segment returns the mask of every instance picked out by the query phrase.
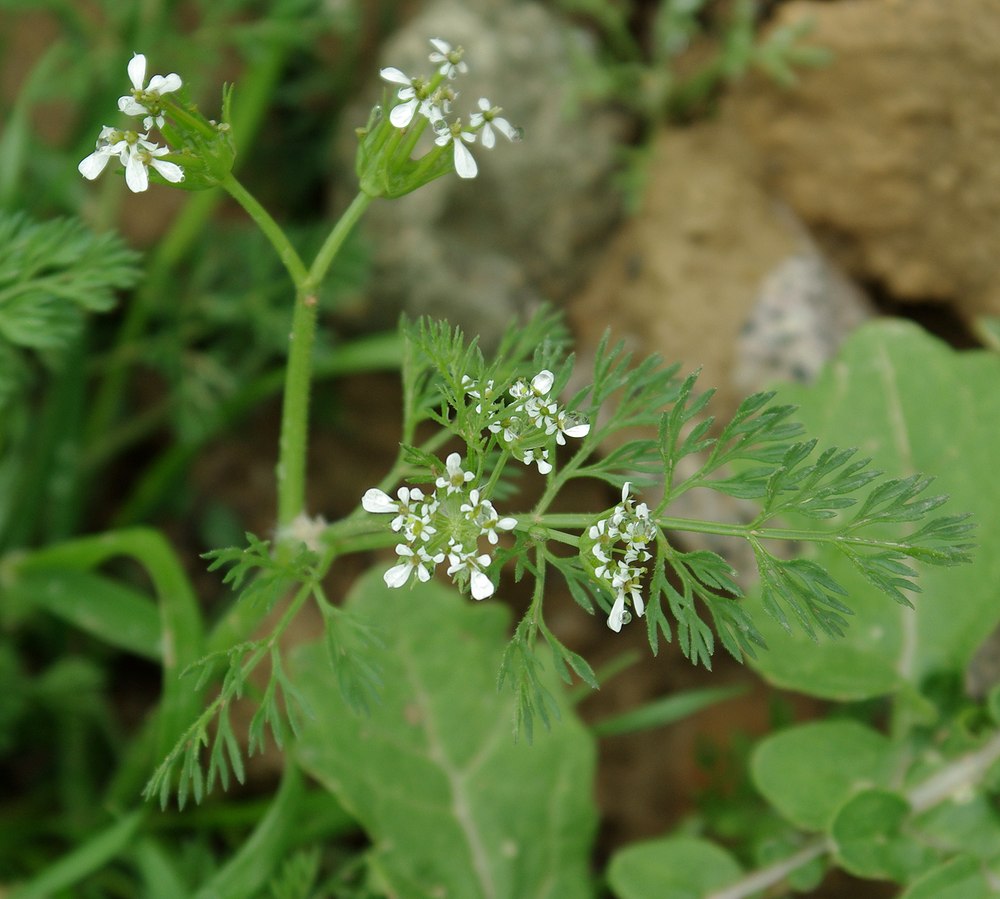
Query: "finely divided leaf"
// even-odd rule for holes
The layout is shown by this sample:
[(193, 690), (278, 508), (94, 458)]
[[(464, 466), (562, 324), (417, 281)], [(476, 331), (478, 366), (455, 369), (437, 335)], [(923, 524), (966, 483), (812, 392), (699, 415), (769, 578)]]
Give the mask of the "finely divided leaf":
[[(803, 517), (793, 505), (782, 510), (780, 525), (819, 533), (820, 540), (809, 549), (809, 562), (821, 568), (845, 593), (821, 588), (805, 603), (799, 590), (782, 591), (781, 564), (763, 573), (762, 588), (746, 601), (771, 649), (754, 662), (769, 679), (784, 686), (830, 698), (859, 699), (887, 693), (907, 683), (918, 685), (934, 670), (962, 671), (978, 646), (1000, 619), (994, 585), (1000, 581), (1000, 554), (972, 550), (972, 522), (979, 546), (994, 546), (1000, 539), (1000, 480), (996, 476), (996, 422), (1000, 420), (1000, 358), (987, 352), (955, 352), (913, 325), (891, 322), (870, 325), (853, 336), (814, 386), (785, 388), (783, 396), (799, 402), (799, 416), (821, 444), (858, 445), (875, 467), (898, 476), (859, 494), (860, 502), (829, 520)], [(842, 638), (813, 641), (808, 632), (843, 629)], [(863, 477), (864, 470), (845, 460), (846, 484)], [(917, 586), (911, 560), (945, 567), (919, 567), (919, 598), (910, 609)], [(790, 616), (813, 626), (785, 633)], [(950, 514), (933, 516), (947, 495)], [(934, 472), (935, 494), (927, 492), (931, 480), (918, 472)], [(854, 612), (849, 622), (837, 603)], [(777, 621), (762, 612), (778, 610)]]

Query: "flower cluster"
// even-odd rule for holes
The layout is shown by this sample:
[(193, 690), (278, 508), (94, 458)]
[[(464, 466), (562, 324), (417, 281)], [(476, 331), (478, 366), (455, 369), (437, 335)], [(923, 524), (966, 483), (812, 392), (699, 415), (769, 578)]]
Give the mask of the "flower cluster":
[[(590, 432), (590, 424), (580, 416), (563, 408), (549, 395), (554, 383), (552, 371), (544, 370), (534, 376), (530, 382), (519, 380), (510, 387), (509, 394), (513, 401), (497, 411), (490, 410), (487, 428), (512, 454), (526, 465), (536, 464), (540, 473), (547, 475), (552, 469), (550, 445), (553, 434), (558, 445), (566, 445), (566, 437), (583, 438)], [(464, 375), (462, 383), (467, 395), (479, 400), (475, 410), (482, 414), (484, 401), (489, 405), (494, 398), (495, 386), (493, 380), (481, 385)]]
[(608, 620), (608, 627), (617, 632), (632, 619), (626, 606), (628, 601), (640, 618), (645, 609), (642, 593), (642, 583), (647, 571), (645, 563), (652, 559), (648, 547), (655, 538), (657, 530), (645, 503), (635, 504), (630, 494), (630, 484), (626, 481), (622, 491), (622, 499), (608, 517), (598, 520), (588, 531), (592, 567), (596, 578), (609, 589), (615, 598)]
[(149, 132), (155, 124), (160, 129), (164, 124), (164, 95), (177, 91), (183, 85), (180, 76), (174, 73), (165, 76), (155, 75), (146, 83), (146, 59), (144, 55), (135, 53), (127, 68), (132, 87), (130, 94), (120, 97), (118, 103), (119, 110), (129, 116), (143, 116), (143, 132), (116, 129), (109, 126), (102, 127), (95, 151), (79, 162), (78, 171), (89, 180), (95, 179), (103, 172), (110, 159), (117, 157), (125, 170), (126, 185), (134, 192), (142, 192), (148, 189), (150, 167), (171, 184), (184, 180), (184, 170), (178, 165), (162, 158), (170, 153), (170, 149), (149, 140)]
[(447, 574), (459, 584), (468, 583), (473, 597), (479, 601), (494, 594), (495, 586), (485, 570), (492, 561), (491, 553), (482, 551), (482, 537), (492, 546), (498, 545), (500, 532), (513, 530), (517, 523), (513, 517), (500, 517), (493, 505), (478, 488), (471, 487), (475, 473), (462, 469), (462, 457), (454, 452), (446, 459), (445, 472), (436, 479), (433, 492), (426, 493), (418, 488), (400, 487), (395, 499), (377, 488), (368, 489), (362, 498), (362, 508), (371, 513), (393, 514), (390, 528), (403, 537), (395, 549), (400, 561), (384, 573), (384, 582), (391, 588), (403, 587), (413, 575), (421, 582), (427, 582), (438, 564), (448, 561)]
[(520, 140), (520, 131), (501, 115), (502, 109), (483, 97), (478, 100), (478, 111), (471, 115), (467, 126), (458, 118), (450, 119), (452, 104), (458, 95), (451, 84), (457, 75), (468, 72), (463, 49), (438, 38), (433, 38), (429, 41), (434, 49), (428, 59), (439, 66), (433, 78), (411, 77), (396, 67), (383, 68), (380, 73), (384, 80), (398, 86), (396, 98), (399, 102), (391, 108), (389, 120), (397, 128), (406, 130), (417, 117), (426, 120), (435, 132), (435, 144), (442, 149), (451, 145), (455, 170), (460, 177), (470, 179), (477, 175), (478, 169), (476, 162), (466, 144), (473, 145), (478, 139), (483, 148), (490, 149), (497, 143), (495, 133), (499, 132), (510, 141)]

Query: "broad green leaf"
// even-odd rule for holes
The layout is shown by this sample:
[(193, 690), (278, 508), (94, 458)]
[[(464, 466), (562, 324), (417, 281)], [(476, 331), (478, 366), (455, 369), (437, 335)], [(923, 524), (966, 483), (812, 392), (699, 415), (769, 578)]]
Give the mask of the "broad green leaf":
[(387, 893), (417, 899), (447, 896), (451, 899), (522, 899), (590, 896), (589, 855), (596, 819), (592, 796), (595, 745), (563, 698), (562, 686), (550, 670), (547, 687), (561, 701), (561, 722), (548, 733), (539, 733), (532, 744), (512, 741), (513, 700), (496, 690), (496, 674), (507, 638), (509, 614), (499, 602), (476, 604), (433, 582), (400, 590), (387, 589), (376, 571), (357, 585), (345, 608), (376, 629), (384, 644), (366, 660), (379, 667), (385, 689), (367, 717), (356, 717), (342, 700), (326, 649), (319, 643), (302, 648), (293, 659), (290, 672), (316, 716), (305, 723), (297, 749), (298, 762), (360, 821), (373, 844), (368, 862)]
[(995, 896), (994, 880), (979, 860), (966, 856), (959, 856), (938, 867), (932, 869), (911, 884), (901, 895), (901, 899), (988, 899)]
[(981, 793), (973, 796), (959, 796), (949, 801), (943, 802), (921, 815), (917, 822), (918, 829), (928, 842), (943, 850), (959, 852), (982, 859), (1000, 858), (1000, 815), (992, 799)]
[(890, 742), (882, 735), (857, 723), (848, 721), (827, 721), (801, 725), (780, 732), (766, 739), (756, 747), (751, 760), (751, 772), (756, 787), (775, 808), (798, 827), (813, 831), (825, 830), (838, 809), (852, 794), (865, 788), (886, 784), (891, 776), (893, 759)]
[(608, 881), (617, 899), (694, 899), (737, 880), (742, 873), (739, 865), (731, 855), (719, 847), (705, 840), (683, 837), (673, 837), (634, 844), (614, 854), (608, 869)]
[[(921, 593), (912, 597), (916, 609), (906, 608), (871, 588), (830, 544), (808, 552), (809, 558), (828, 569), (849, 592), (844, 601), (853, 611), (844, 638), (820, 637), (817, 643), (799, 632), (787, 633), (763, 611), (758, 594), (746, 603), (770, 648), (752, 662), (772, 683), (828, 698), (850, 700), (887, 694), (906, 684), (917, 685), (932, 671), (964, 669), (978, 646), (1000, 620), (994, 585), (1000, 581), (1000, 554), (986, 549), (1000, 542), (1000, 479), (996, 475), (996, 439), (1000, 410), (1000, 356), (985, 351), (956, 352), (911, 324), (884, 321), (864, 328), (854, 335), (814, 386), (783, 388), (779, 398), (800, 403), (799, 417), (822, 445), (856, 446), (888, 475), (904, 477), (920, 471), (937, 477), (929, 492), (950, 494), (942, 514), (972, 513), (978, 526), (973, 538), (978, 545), (972, 564), (938, 568), (918, 564)], [(837, 521), (789, 520), (789, 524), (814, 529), (835, 527)]]
[(934, 856), (931, 850), (908, 835), (906, 825), (911, 809), (906, 799), (897, 793), (872, 789), (857, 794), (841, 808), (833, 822), (831, 832), (835, 845), (835, 855), (840, 865), (851, 873), (865, 878), (887, 879), (904, 882), (925, 871), (933, 862)]

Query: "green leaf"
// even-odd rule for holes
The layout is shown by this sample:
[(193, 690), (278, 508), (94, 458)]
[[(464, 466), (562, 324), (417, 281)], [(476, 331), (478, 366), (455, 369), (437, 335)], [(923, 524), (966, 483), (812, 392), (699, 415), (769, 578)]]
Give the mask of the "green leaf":
[(888, 783), (893, 771), (893, 756), (890, 742), (882, 735), (857, 723), (848, 721), (826, 721), (793, 727), (769, 737), (757, 746), (751, 760), (751, 773), (756, 787), (777, 810), (798, 827), (812, 831), (825, 831), (839, 807), (857, 790)]
[[(841, 528), (859, 515), (876, 518), (870, 533), (883, 538), (906, 531), (906, 521), (919, 509), (932, 510), (938, 498), (915, 493), (926, 481), (914, 477), (919, 470), (935, 474), (934, 494), (949, 495), (948, 509), (956, 513), (971, 512), (979, 530), (974, 535), (980, 547), (995, 546), (1000, 540), (1000, 480), (995, 475), (996, 422), (1000, 419), (1000, 358), (988, 352), (956, 352), (913, 325), (886, 321), (863, 328), (852, 337), (815, 385), (782, 389), (782, 399), (799, 403), (798, 416), (821, 444), (856, 445), (875, 467), (901, 478), (879, 486), (875, 500), (827, 522), (788, 514), (787, 524), (812, 530)], [(831, 541), (810, 550), (808, 560), (822, 567), (847, 593), (842, 602), (855, 613), (846, 620), (843, 637), (814, 640), (799, 632), (788, 633), (765, 613), (759, 590), (745, 603), (770, 648), (753, 663), (772, 683), (831, 699), (850, 700), (868, 698), (896, 691), (904, 684), (917, 685), (935, 670), (964, 670), (976, 649), (1000, 620), (993, 584), (1000, 582), (1000, 553), (976, 551), (972, 565), (929, 569), (918, 565), (920, 594), (913, 610), (899, 603), (898, 587), (908, 588), (910, 569), (896, 553), (872, 553), (860, 574), (848, 556)], [(954, 515), (946, 515), (921, 528), (912, 540), (922, 545), (936, 534), (946, 543), (967, 542)], [(948, 566), (960, 559), (919, 548), (908, 555)], [(904, 521), (883, 526), (879, 521)]]
[(920, 833), (932, 844), (939, 848), (976, 857), (985, 860), (1000, 857), (1000, 815), (993, 800), (982, 793), (970, 797), (959, 794), (952, 800), (943, 802), (921, 815), (917, 822)]
[(596, 736), (609, 736), (640, 731), (663, 726), (691, 716), (711, 706), (745, 694), (746, 690), (741, 687), (720, 687), (685, 691), (645, 704), (638, 708), (602, 721), (591, 727)]
[(896, 793), (874, 789), (862, 792), (852, 798), (840, 809), (833, 822), (831, 831), (835, 844), (835, 855), (841, 866), (851, 873), (865, 878), (888, 879), (903, 883), (926, 869), (934, 861), (931, 850), (917, 842), (904, 832), (911, 808), (905, 798)]
[(356, 816), (374, 844), (368, 860), (386, 892), (416, 899), (446, 895), (452, 898), (590, 896), (589, 853), (596, 820), (591, 795), (595, 747), (564, 698), (561, 685), (546, 665), (546, 685), (560, 704), (561, 725), (529, 743), (514, 743), (510, 731), (514, 702), (508, 694), (498, 694), (494, 677), (507, 639), (508, 613), (500, 604), (473, 604), (434, 582), (404, 590), (387, 589), (376, 571), (357, 584), (345, 609), (379, 631), (385, 646), (373, 648), (369, 661), (383, 673), (385, 688), (367, 719), (354, 716), (341, 697), (322, 645), (304, 646), (293, 658), (290, 671), (316, 716), (304, 722), (296, 753), (300, 764)]
[(617, 899), (693, 899), (725, 886), (739, 878), (742, 872), (738, 863), (726, 851), (704, 840), (682, 837), (673, 837), (633, 844), (613, 856), (608, 869), (608, 880)]
[(80, 329), (83, 313), (107, 311), (114, 304), (115, 290), (132, 286), (138, 280), (137, 255), (115, 234), (95, 235), (77, 220), (61, 219), (36, 224), (21, 214), (1, 214), (0, 219), (0, 338), (16, 346), (40, 350), (50, 350), (65, 346)]
[(19, 886), (17, 893), (18, 899), (48, 899), (77, 884), (82, 880), (102, 868), (122, 853), (133, 840), (145, 817), (145, 811), (139, 810), (130, 813), (95, 833), (57, 861), (49, 865), (35, 878)]
[(154, 661), (160, 660), (162, 650), (160, 616), (155, 604), (145, 596), (108, 578), (88, 571), (53, 567), (44, 569), (30, 569), (19, 573), (9, 588), (11, 593), (111, 645)]
[(979, 860), (968, 856), (959, 856), (937, 867), (933, 868), (914, 881), (902, 894), (900, 899), (988, 899), (996, 896), (995, 881)]

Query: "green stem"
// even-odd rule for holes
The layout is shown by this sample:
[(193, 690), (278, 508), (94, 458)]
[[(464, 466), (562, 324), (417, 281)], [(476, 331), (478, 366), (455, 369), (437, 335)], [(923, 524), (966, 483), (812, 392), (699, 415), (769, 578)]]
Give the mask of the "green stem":
[(360, 191), (332, 230), (317, 255), (308, 273), (289, 270), (296, 285), (296, 297), (285, 382), (277, 475), (279, 529), (286, 527), (305, 510), (305, 483), (309, 404), (312, 375), (312, 351), (315, 338), (317, 314), (317, 299), (314, 292), (322, 280), (351, 230), (373, 199)]
[(279, 528), (287, 527), (305, 509), (305, 478), (309, 404), (312, 375), (312, 354), (316, 330), (318, 301), (315, 292), (350, 232), (372, 200), (367, 194), (359, 193), (335, 225), (308, 270), (280, 227), (261, 205), (233, 176), (229, 174), (222, 185), (244, 208), (272, 244), (294, 283), (296, 291), (288, 361), (285, 374), (282, 417), (277, 474)]
[[(692, 533), (702, 533), (746, 539), (797, 541), (871, 547), (908, 549), (912, 544), (878, 538), (868, 538), (845, 534), (827, 533), (805, 529), (755, 527), (751, 525), (737, 524), (661, 516), (656, 518), (656, 523), (664, 530), (682, 531)], [(584, 528), (594, 523), (594, 515), (568, 514), (549, 514), (535, 517), (536, 523), (549, 527), (564, 528)]]
[(220, 185), (245, 209), (271, 243), (298, 290), (304, 290), (308, 275), (305, 265), (281, 228), (264, 208), (242, 185), (230, 172)]
[(278, 497), (278, 529), (285, 528), (304, 511), (307, 438), (309, 405), (312, 374), (312, 351), (315, 337), (317, 313), (317, 301), (315, 296), (299, 289), (296, 294), (288, 361), (285, 373), (278, 463), (276, 474)]
[(309, 282), (308, 289), (315, 290), (321, 282), (348, 235), (372, 201), (372, 197), (360, 191), (341, 216), (316, 256), (308, 273)]

